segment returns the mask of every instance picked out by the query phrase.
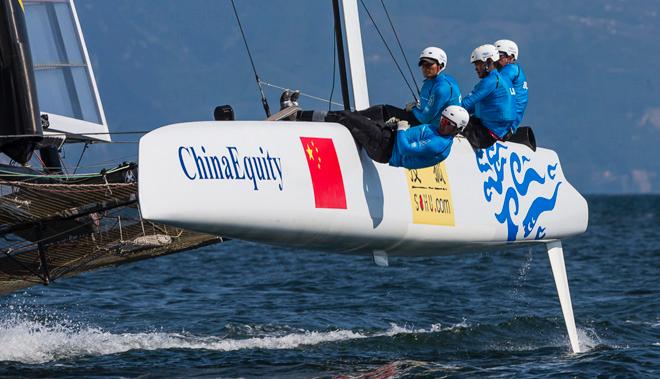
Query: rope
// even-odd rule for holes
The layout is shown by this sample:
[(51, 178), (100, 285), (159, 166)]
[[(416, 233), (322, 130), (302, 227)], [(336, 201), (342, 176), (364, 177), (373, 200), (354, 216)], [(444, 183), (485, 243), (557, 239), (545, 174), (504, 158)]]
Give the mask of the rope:
[(257, 72), (248, 44), (247, 40), (245, 36), (241, 22), (236, 8), (234, 0), (231, 0), (232, 5), (234, 13), (238, 23), (239, 27), (251, 64), (259, 90), (263, 107), (267, 117), (271, 116), (268, 103), (263, 91), (263, 89), (261, 85), (261, 81)]
[(413, 89), (398, 63), (393, 53), (389, 47), (385, 39), (372, 16), (363, 0), (359, 0), (368, 15), (377, 32), (381, 39), (394, 62), (396, 66), (404, 81), (408, 87), (412, 94), (415, 101), (418, 101), (417, 95)]
[(34, 157), (36, 157), (36, 158), (41, 165), (44, 170), (47, 170), (52, 168), (47, 166), (46, 165), (40, 156), (41, 155), (35, 154)]
[[(36, 174), (18, 173), (9, 171), (1, 170), (0, 168), (0, 174), (7, 177), (15, 176), (18, 177), (44, 178), (61, 179), (69, 179), (76, 178), (85, 179), (97, 177), (101, 177), (103, 175), (98, 173), (84, 174), (67, 175), (55, 174)], [(117, 168), (106, 171), (106, 174), (113, 173), (117, 171), (125, 168), (127, 166), (122, 166)], [(2, 181), (0, 178), (0, 184)]]
[(86, 142), (78, 160), (78, 161), (73, 172), (73, 175), (75, 175), (78, 169), (85, 152), (88, 148), (89, 143), (87, 142)]
[(410, 74), (418, 93), (420, 93), (420, 89), (410, 66), (409, 62), (403, 49), (397, 33), (386, 6), (383, 0), (380, 0), (381, 3), (386, 15), (392, 30), (394, 34), (401, 53), (405, 61)]
[[(333, 102), (330, 100), (315, 96), (301, 92), (300, 95), (306, 97), (313, 99), (318, 101), (327, 102), (334, 105), (341, 106), (343, 107), (343, 104), (335, 102)], [(263, 84), (270, 87), (275, 88), (282, 90), (286, 90), (290, 88), (287, 88), (283, 87), (269, 83), (264, 81), (259, 81)]]

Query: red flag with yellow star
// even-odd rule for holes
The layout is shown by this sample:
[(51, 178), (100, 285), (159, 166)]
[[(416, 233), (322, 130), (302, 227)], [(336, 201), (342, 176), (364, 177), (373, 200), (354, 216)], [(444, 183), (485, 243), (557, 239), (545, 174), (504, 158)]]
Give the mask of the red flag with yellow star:
[(341, 170), (334, 145), (333, 140), (329, 138), (318, 138), (300, 137), (307, 161), (312, 181), (316, 208), (324, 208), (347, 209), (345, 192)]

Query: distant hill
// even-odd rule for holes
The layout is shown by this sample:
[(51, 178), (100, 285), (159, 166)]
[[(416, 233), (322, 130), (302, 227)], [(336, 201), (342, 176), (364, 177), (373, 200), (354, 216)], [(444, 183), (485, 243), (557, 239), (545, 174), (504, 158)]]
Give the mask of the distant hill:
[[(583, 193), (660, 193), (660, 98), (656, 93), (660, 80), (654, 69), (660, 59), (658, 40), (660, 2), (608, 0), (600, 2), (510, 1), (485, 2), (385, 1), (418, 81), (422, 81), (416, 65), (418, 51), (430, 44), (444, 48), (450, 57), (447, 72), (456, 77), (465, 95), (478, 82), (468, 56), (475, 46), (507, 37), (518, 42), (521, 50), (521, 64), (529, 79), (530, 101), (524, 123), (534, 127), (539, 145), (557, 150), (568, 179)], [(264, 117), (253, 76), (229, 1), (205, 0), (110, 1), (78, 0), (77, 4), (110, 126), (113, 131), (151, 129), (173, 122), (210, 119), (214, 105), (232, 103), (239, 118), (255, 119)], [(331, 1), (238, 1), (237, 5), (261, 78), (269, 82), (327, 98), (332, 88), (333, 44)], [(361, 17), (371, 103), (405, 104), (412, 97), (364, 11)], [(365, 1), (394, 51), (398, 51), (379, 0)], [(122, 155), (136, 146), (102, 147), (104, 157)], [(273, 109), (278, 107), (279, 90), (265, 89)], [(326, 104), (303, 98), (304, 107), (327, 109)], [(338, 79), (333, 98), (340, 102)]]

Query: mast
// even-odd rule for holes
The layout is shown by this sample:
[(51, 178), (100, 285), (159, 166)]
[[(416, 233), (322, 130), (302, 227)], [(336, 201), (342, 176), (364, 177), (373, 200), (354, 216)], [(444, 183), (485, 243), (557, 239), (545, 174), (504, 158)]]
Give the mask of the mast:
[(361, 35), (358, 8), (356, 0), (342, 0), (344, 19), (344, 24), (347, 43), (353, 93), (355, 104), (355, 110), (362, 110), (368, 108), (370, 104), (369, 99), (368, 90)]
[(334, 23), (336, 44), (339, 67), (343, 102), (345, 111), (351, 111), (346, 68), (346, 61), (345, 59), (343, 37), (341, 26), (342, 25), (339, 7), (339, 0), (333, 0), (333, 5)]

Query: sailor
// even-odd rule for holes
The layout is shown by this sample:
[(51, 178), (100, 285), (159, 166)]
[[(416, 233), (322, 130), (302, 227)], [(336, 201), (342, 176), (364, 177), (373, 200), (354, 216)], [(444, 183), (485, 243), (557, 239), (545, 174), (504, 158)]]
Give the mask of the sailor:
[(474, 65), (478, 76), (481, 80), (468, 95), (463, 99), (462, 104), (465, 109), (472, 114), (469, 124), (463, 133), (475, 148), (488, 148), (498, 140), (505, 141), (511, 137), (514, 127), (516, 118), (515, 107), (515, 90), (509, 80), (501, 75), (496, 69), (495, 62), (499, 60), (499, 52), (495, 46), (488, 44), (477, 47), (471, 54), (471, 61)]
[(375, 121), (356, 112), (341, 112), (338, 122), (346, 126), (356, 140), (373, 160), (382, 163), (388, 163), (392, 166), (413, 169), (433, 166), (447, 158), (450, 152), (454, 136), (463, 130), (469, 121), (469, 113), (461, 107), (456, 105), (451, 105), (444, 109), (440, 118), (438, 124), (422, 124), (410, 127), (409, 121), (393, 118), (384, 123), (379, 121)]
[(407, 104), (406, 111), (411, 112), (419, 123), (437, 125), (440, 119), (442, 111), (449, 105), (461, 105), (461, 95), (459, 87), (455, 79), (451, 76), (444, 73), (447, 63), (447, 56), (443, 49), (436, 47), (426, 47), (420, 55), (418, 65), (421, 69), (422, 73), (425, 78), (420, 93), (420, 101)]
[(514, 125), (514, 132), (521, 123), (528, 101), (528, 87), (525, 74), (517, 62), (519, 51), (517, 44), (513, 41), (504, 39), (496, 41), (494, 45), (498, 50), (500, 59), (496, 62), (498, 70), (502, 76), (510, 80), (515, 90), (516, 115), (517, 115)]
[(459, 87), (454, 78), (444, 73), (447, 63), (447, 55), (442, 49), (435, 47), (427, 47), (421, 52), (418, 63), (425, 78), (420, 93), (420, 101), (408, 103), (404, 109), (389, 105), (376, 105), (357, 112), (375, 121), (386, 121), (393, 117), (402, 120), (408, 121), (410, 125), (429, 124), (438, 125), (443, 110), (450, 105), (461, 105), (461, 95)]

